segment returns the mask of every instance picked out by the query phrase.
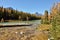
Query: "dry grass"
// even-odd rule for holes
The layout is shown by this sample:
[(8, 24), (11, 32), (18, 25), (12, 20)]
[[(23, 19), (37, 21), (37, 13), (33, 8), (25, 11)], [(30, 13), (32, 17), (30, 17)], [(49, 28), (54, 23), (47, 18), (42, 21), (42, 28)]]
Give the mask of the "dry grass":
[(50, 29), (52, 25), (44, 24), (42, 24), (38, 26), (37, 29), (38, 30), (49, 30)]
[[(43, 32), (42, 31), (38, 31), (34, 30), (29, 27), (12, 27), (10, 28), (0, 28), (0, 40), (47, 40), (48, 39), (47, 35)], [(21, 34), (21, 32), (22, 32), (22, 33)]]

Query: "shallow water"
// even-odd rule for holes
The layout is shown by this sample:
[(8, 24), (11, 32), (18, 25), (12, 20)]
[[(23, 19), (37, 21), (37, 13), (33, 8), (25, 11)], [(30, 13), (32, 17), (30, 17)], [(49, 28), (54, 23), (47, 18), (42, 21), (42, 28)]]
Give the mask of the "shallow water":
[(36, 25), (40, 24), (40, 20), (34, 20), (30, 21), (20, 21), (10, 22), (6, 22), (0, 23), (0, 25), (18, 25), (21, 24), (19, 25), (26, 24), (33, 24), (33, 26), (38, 26)]

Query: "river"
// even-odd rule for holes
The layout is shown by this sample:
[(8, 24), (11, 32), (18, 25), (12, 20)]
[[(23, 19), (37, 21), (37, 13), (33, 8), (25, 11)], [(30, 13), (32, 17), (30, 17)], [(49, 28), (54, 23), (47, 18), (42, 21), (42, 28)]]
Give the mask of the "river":
[(33, 25), (29, 27), (37, 27), (40, 23), (41, 25), (40, 21), (42, 20), (32, 20), (30, 21), (19, 21), (7, 22), (0, 23), (0, 25), (13, 25), (24, 24), (33, 24)]
[[(42, 39), (47, 40), (47, 36), (43, 31), (39, 31), (35, 29), (34, 28), (41, 24), (40, 21), (41, 20), (33, 20), (31, 21), (19, 21), (15, 22), (17, 21), (13, 22), (8, 22), (0, 23), (0, 25), (3, 24), (3, 25), (14, 24), (21, 23), (25, 23), (34, 24), (31, 26), (25, 26), (19, 27), (21, 26), (17, 27), (19, 26), (15, 27), (6, 27), (0, 28), (0, 40), (30, 40), (30, 39), (35, 40), (39, 40), (37, 39), (42, 40), (44, 40)], [(34, 39), (32, 39), (32, 38), (33, 38)]]

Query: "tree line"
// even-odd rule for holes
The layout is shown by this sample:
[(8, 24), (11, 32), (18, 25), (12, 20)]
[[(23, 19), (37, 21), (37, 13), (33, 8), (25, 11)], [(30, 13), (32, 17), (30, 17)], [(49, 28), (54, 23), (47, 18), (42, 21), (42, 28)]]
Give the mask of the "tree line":
[(41, 17), (37, 16), (34, 14), (29, 13), (21, 11), (15, 10), (14, 9), (10, 7), (11, 8), (6, 8), (0, 7), (0, 22), (2, 18), (5, 20), (34, 20), (41, 19)]

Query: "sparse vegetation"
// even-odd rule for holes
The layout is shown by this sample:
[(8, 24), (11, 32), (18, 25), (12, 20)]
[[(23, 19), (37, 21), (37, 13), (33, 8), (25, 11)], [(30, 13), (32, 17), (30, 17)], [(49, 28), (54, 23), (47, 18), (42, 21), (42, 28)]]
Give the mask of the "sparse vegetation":
[(47, 9), (46, 11), (45, 9), (45, 13), (41, 18), (41, 23), (44, 24), (49, 24), (48, 13)]
[(48, 38), (46, 33), (45, 35), (45, 33), (41, 31), (37, 31), (29, 27), (17, 27), (16, 29), (16, 26), (13, 30), (13, 26), (11, 29), (11, 27), (9, 28), (1, 28), (0, 31), (0, 40), (47, 40)]

